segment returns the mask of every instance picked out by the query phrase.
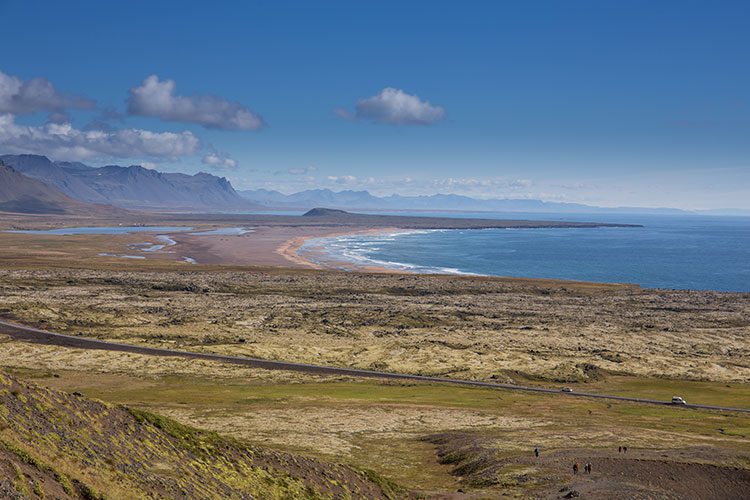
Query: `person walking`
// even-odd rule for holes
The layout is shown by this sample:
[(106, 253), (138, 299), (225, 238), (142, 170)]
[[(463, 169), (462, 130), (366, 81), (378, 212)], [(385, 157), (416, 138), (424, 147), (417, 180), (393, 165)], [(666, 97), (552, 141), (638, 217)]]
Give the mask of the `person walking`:
[(536, 447), (534, 451), (535, 457), (538, 458), (539, 458), (540, 454), (540, 451), (538, 447)]
[(573, 466), (573, 474), (576, 475), (577, 475), (579, 470), (579, 466), (578, 462), (575, 462)]
[(622, 446), (618, 446), (618, 453), (622, 453)]

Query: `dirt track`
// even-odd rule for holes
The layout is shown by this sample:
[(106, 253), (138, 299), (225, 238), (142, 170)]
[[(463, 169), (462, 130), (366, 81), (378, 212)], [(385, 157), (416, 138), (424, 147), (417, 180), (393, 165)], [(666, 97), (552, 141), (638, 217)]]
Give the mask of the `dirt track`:
[(592, 393), (563, 393), (558, 389), (523, 386), (518, 385), (415, 375), (409, 374), (298, 363), (242, 357), (164, 349), (118, 343), (54, 333), (43, 330), (6, 321), (0, 320), (0, 333), (5, 334), (18, 341), (82, 349), (96, 349), (159, 356), (173, 356), (197, 359), (203, 359), (236, 364), (271, 370), (283, 370), (325, 375), (340, 375), (364, 378), (375, 378), (420, 381), (431, 383), (443, 383), (499, 389), (555, 394), (568, 397), (584, 397), (670, 406), (676, 408), (690, 408), (744, 412), (750, 413), (750, 408), (739, 408), (694, 404), (675, 406), (666, 401)]

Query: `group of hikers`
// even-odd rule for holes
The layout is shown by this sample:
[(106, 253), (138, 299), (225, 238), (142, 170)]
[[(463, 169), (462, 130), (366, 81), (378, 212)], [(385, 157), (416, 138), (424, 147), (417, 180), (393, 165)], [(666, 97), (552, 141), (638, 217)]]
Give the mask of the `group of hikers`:
[[(588, 474), (590, 474), (592, 470), (592, 467), (590, 463), (586, 463), (585, 465), (584, 463), (584, 472)], [(573, 472), (574, 474), (578, 474), (580, 466), (579, 466), (578, 462), (575, 462), (573, 466)], [(534, 454), (536, 458), (539, 458), (540, 454), (540, 450), (537, 446), (534, 450)], [(622, 447), (620, 447), (620, 451), (622, 451)]]
[[(586, 463), (583, 470), (587, 474), (591, 474), (592, 468), (591, 463)], [(573, 463), (573, 474), (576, 475), (578, 474), (580, 467), (578, 462)], [(627, 453), (627, 446), (618, 446), (618, 453)], [(539, 459), (540, 451), (539, 447), (535, 447), (534, 452), (535, 457)]]

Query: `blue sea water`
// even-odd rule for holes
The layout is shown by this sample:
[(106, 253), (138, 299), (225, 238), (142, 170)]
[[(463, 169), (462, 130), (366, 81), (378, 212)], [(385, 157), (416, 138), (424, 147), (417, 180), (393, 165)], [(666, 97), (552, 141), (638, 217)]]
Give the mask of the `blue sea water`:
[(581, 228), (408, 231), (384, 235), (353, 235), (311, 240), (300, 250), (304, 257), (332, 262), (345, 261), (361, 265), (374, 265), (413, 272), (471, 274), (540, 278), (553, 278), (588, 281), (636, 283), (646, 287), (750, 292), (750, 217), (608, 215), (504, 214), (465, 214), (428, 214), (446, 216), (548, 220), (569, 220), (640, 224), (644, 227), (622, 228)]

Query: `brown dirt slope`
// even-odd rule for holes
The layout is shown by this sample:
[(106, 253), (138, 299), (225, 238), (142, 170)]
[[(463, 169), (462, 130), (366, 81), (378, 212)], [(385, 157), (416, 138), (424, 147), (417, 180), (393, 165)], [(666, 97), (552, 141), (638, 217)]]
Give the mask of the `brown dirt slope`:
[[(476, 434), (456, 432), (428, 436), (425, 440), (435, 445), (439, 463), (453, 465), (453, 474), (461, 477), (462, 482), (471, 487), (526, 485), (536, 498), (602, 498), (695, 499), (743, 499), (750, 490), (750, 470), (735, 466), (703, 463), (705, 450), (688, 448), (678, 452), (663, 450), (631, 450), (624, 454), (616, 450), (590, 449), (557, 450), (548, 453), (543, 449), (540, 458), (534, 458), (530, 450), (527, 456), (504, 456), (486, 440)], [(583, 467), (587, 463), (592, 464), (592, 473), (584, 473)], [(572, 474), (573, 463), (579, 463), (580, 473)]]
[(0, 373), (0, 496), (7, 498), (45, 497), (59, 498), (283, 498), (402, 498), (408, 495), (394, 485), (370, 472), (359, 471), (349, 467), (258, 448), (208, 432), (199, 431), (154, 414), (113, 405), (24, 383), (4, 373)]

